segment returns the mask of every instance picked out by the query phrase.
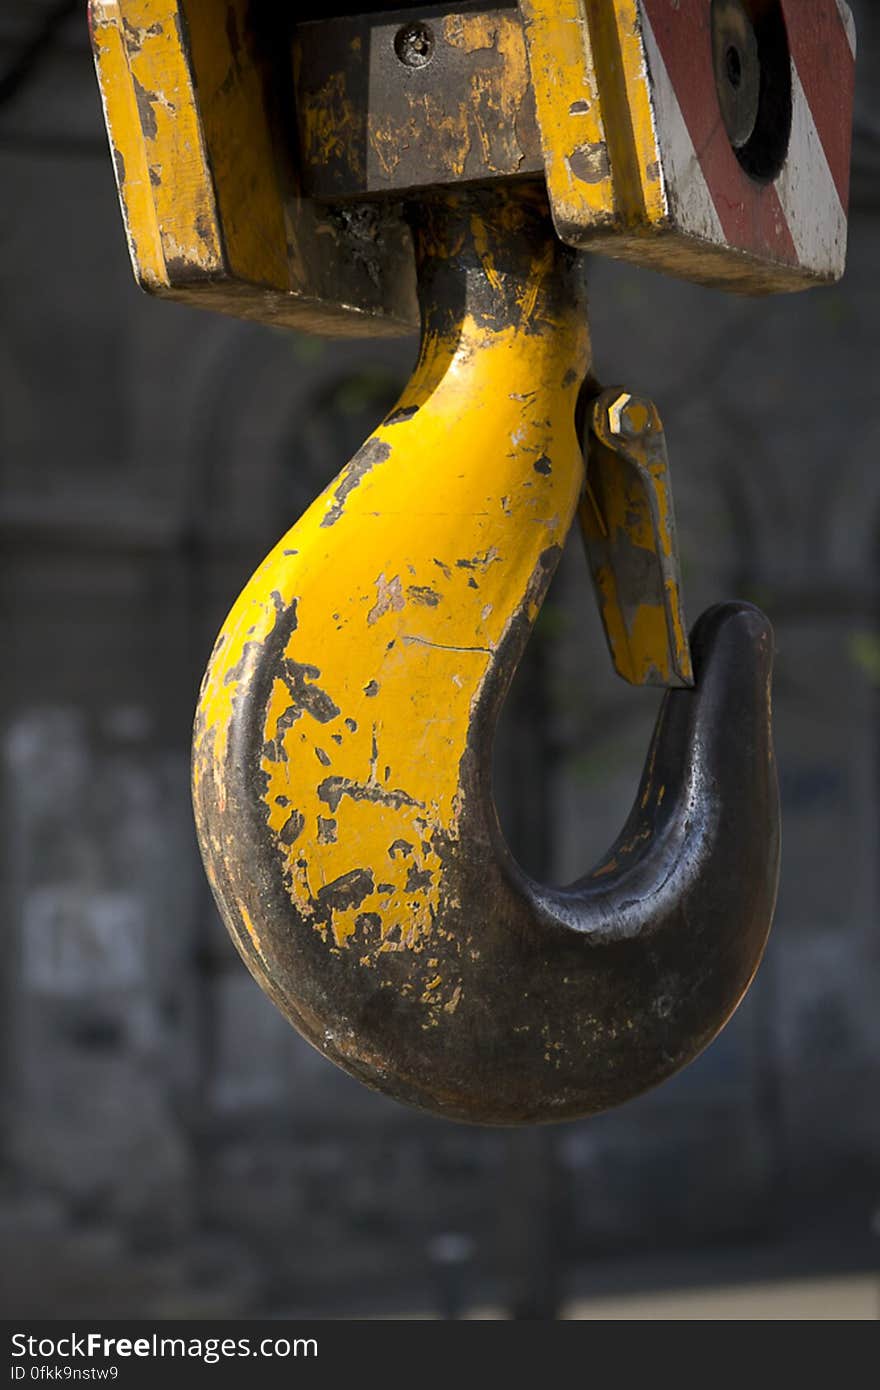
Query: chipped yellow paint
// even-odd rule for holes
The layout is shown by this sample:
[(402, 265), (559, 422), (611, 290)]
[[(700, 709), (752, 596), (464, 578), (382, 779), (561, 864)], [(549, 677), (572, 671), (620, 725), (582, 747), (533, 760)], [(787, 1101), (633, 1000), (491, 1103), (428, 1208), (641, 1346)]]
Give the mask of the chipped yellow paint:
[[(472, 157), (479, 157), (481, 177), (519, 174), (525, 156), (519, 142), (518, 122), (529, 95), (530, 82), (522, 26), (515, 11), (486, 14), (449, 14), (442, 18), (442, 33), (445, 43), (465, 54), (490, 53), (492, 60), (474, 65), (467, 83), (453, 99), (447, 91), (431, 92), (406, 84), (397, 92), (394, 114), (382, 116), (369, 107), (367, 112), (368, 146), (373, 157), (365, 186), (369, 191), (382, 189), (383, 182), (393, 179), (403, 149), (418, 148), (429, 132), (437, 182), (452, 182), (473, 176)], [(353, 111), (329, 105), (325, 91), (329, 83), (314, 91), (306, 90), (301, 122), (308, 133), (314, 128), (326, 130), (325, 145), (332, 156), (336, 139), (347, 130), (359, 135), (359, 120)], [(356, 155), (358, 140), (349, 140), (346, 157), (353, 177), (362, 173)], [(319, 163), (322, 153), (317, 140), (309, 138), (309, 160)], [(329, 82), (345, 81), (341, 74), (334, 74)]]
[(224, 272), (283, 290), (290, 287), (283, 211), (267, 123), (262, 117), (262, 93), (257, 65), (238, 60), (247, 25), (246, 0), (226, 0), (222, 26), (208, 6), (171, 0), (92, 0), (92, 22), (98, 68), (108, 128), (123, 158), (118, 168), (119, 191), (129, 229), (156, 228), (159, 246), (148, 238), (142, 256), (137, 235), (133, 252), (136, 275), (151, 288), (169, 287), (177, 281)]
[(638, 0), (523, 0), (522, 10), (548, 188), (556, 228), (563, 240), (637, 260), (645, 258), (632, 240), (666, 228), (669, 211), (652, 102)]
[(523, 0), (522, 10), (551, 206), (560, 237), (575, 244), (587, 242), (613, 253), (634, 254), (625, 244), (627, 232), (640, 234), (666, 226), (667, 208), (661, 158), (656, 133), (638, 0)]
[[(530, 82), (522, 25), (517, 14), (500, 11), (490, 14), (459, 14), (446, 16), (443, 21), (444, 36), (449, 44), (467, 53), (490, 49), (497, 56), (492, 65), (479, 68), (472, 79), (468, 115), (478, 141), (486, 167), (498, 173), (508, 173), (518, 152), (516, 132), (517, 121), (528, 94)], [(504, 157), (496, 163), (495, 152), (500, 140)]]
[(515, 6), (486, 13), (451, 13), (438, 17), (434, 29), (436, 50), (432, 64), (422, 72), (407, 73), (393, 58), (393, 41), (399, 25), (391, 16), (365, 14), (297, 28), (293, 37), (294, 99), (305, 186), (316, 196), (333, 200), (375, 193), (392, 193), (465, 181), (487, 181), (493, 177), (536, 176), (541, 164), (522, 24)]
[(627, 227), (660, 229), (666, 222), (668, 213), (660, 150), (656, 130), (638, 0), (584, 0), (596, 59), (600, 94), (615, 183), (615, 200), (619, 219)]
[(521, 0), (520, 4), (545, 166), (545, 174), (554, 220), (563, 240), (591, 229), (612, 226), (616, 219), (615, 189), (604, 114), (600, 99), (592, 37), (582, 0)]
[[(688, 196), (696, 187), (689, 166), (702, 162), (703, 150), (693, 151), (678, 129), (670, 77), (650, 35), (650, 23), (643, 0), (521, 0), (549, 198), (557, 231), (567, 244), (654, 268), (680, 278), (733, 292), (762, 294), (797, 291), (839, 274), (843, 268), (779, 262), (748, 235), (722, 231), (723, 204), (741, 205), (745, 194), (742, 171), (731, 161), (729, 187), (713, 186), (698, 217), (687, 212)], [(810, 165), (810, 153), (793, 142), (786, 166)], [(694, 53), (695, 65), (711, 63), (710, 47)], [(586, 102), (575, 98), (585, 90), (591, 93)], [(688, 82), (687, 76), (676, 73), (675, 83)], [(679, 9), (678, 0), (668, 0), (671, 10)], [(830, 239), (842, 246), (840, 235)]]
[(135, 279), (148, 291), (226, 312), (320, 332), (399, 333), (416, 327), (411, 247), (404, 227), (389, 228), (367, 269), (346, 251), (345, 236), (312, 202), (297, 197), (288, 133), (278, 128), (272, 94), (274, 77), (266, 69), (267, 35), (260, 26), (272, 25), (271, 6), (257, 17), (248, 0), (225, 0), (221, 15), (202, 0), (89, 0), (92, 45)]
[[(169, 284), (169, 262), (190, 275), (211, 275), (221, 270), (222, 258), (217, 213), (190, 69), (178, 19), (179, 4), (174, 0), (99, 0), (93, 7), (93, 31), (103, 34), (104, 48), (99, 71), (111, 135), (124, 161), (117, 166), (118, 186), (136, 248), (140, 216), (157, 229), (163, 265), (149, 287)], [(146, 166), (147, 183), (135, 189), (135, 204), (128, 206), (128, 159)], [(151, 189), (152, 210), (142, 207), (145, 187)], [(115, 28), (118, 39), (110, 42), (110, 30)], [(152, 261), (153, 276), (158, 272), (154, 255)], [(144, 280), (136, 261), (135, 273)]]
[[(394, 412), (262, 564), (229, 614), (206, 674), (197, 722), (194, 770), (197, 803), (201, 776), (222, 784), (241, 681), (294, 606), (296, 620), (277, 655), (262, 725), (263, 814), (294, 906), (332, 951), (348, 951), (366, 969), (385, 951), (425, 951), (425, 969), (415, 994), (429, 1011), (455, 1012), (461, 983), (430, 968), (444, 934), (442, 907), (455, 904), (455, 884), (446, 877), (445, 857), (458, 839), (463, 808), (461, 769), (478, 699), (514, 618), (525, 606), (533, 619), (541, 597), (531, 593), (545, 551), (563, 545), (583, 482), (583, 460), (573, 421), (576, 397), (589, 357), (588, 329), (579, 305), (551, 318), (548, 294), (559, 272), (540, 244), (515, 297), (512, 323), (488, 323), (468, 312), (455, 333), (428, 332), (416, 370)], [(485, 245), (481, 251), (487, 281), (502, 276)], [(373, 923), (365, 951), (364, 917)]]
[[(587, 482), (578, 514), (588, 548), (607, 638), (616, 671), (631, 684), (689, 685), (693, 677), (683, 609), (668, 465), (662, 423), (654, 403), (626, 392), (607, 392), (594, 403)], [(645, 587), (648, 573), (655, 584)], [(632, 552), (642, 553), (636, 563)]]
[(249, 0), (224, 0), (222, 24), (215, 5), (195, 2), (186, 4), (186, 27), (204, 142), (210, 153), (210, 170), (218, 206), (219, 224), (231, 276), (285, 292), (299, 288), (293, 280), (288, 259), (284, 188), (279, 174), (273, 145), (281, 133), (272, 131), (265, 109), (264, 82), (260, 56), (252, 49), (253, 7)]
[(112, 149), (122, 212), (134, 274), (145, 287), (156, 288), (167, 284), (167, 275), (140, 114), (128, 65), (119, 6), (116, 0), (91, 0), (90, 15), (92, 43), (104, 114)]

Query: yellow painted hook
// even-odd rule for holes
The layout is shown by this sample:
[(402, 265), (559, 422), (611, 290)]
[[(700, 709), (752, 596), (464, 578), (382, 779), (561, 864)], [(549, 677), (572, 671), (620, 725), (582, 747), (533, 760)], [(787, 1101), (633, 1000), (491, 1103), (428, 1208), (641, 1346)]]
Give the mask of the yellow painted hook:
[(778, 832), (768, 701), (771, 636), (757, 611), (740, 607), (712, 616), (697, 639), (698, 689), (668, 694), (637, 806), (616, 848), (591, 876), (567, 890), (544, 889), (525, 878), (505, 849), (490, 796), (489, 753), (497, 714), (549, 583), (584, 488), (584, 464), (574, 421), (578, 393), (591, 363), (581, 260), (554, 236), (542, 191), (522, 186), (446, 195), (420, 206), (415, 232), (423, 322), (420, 360), (397, 406), (350, 463), (259, 567), (222, 627), (204, 682), (194, 733), (194, 798), (203, 858), (224, 919), (252, 973), (304, 1036), (348, 1071), (400, 1098), (460, 1118), (509, 1123), (587, 1114), (642, 1090), (687, 1061), (719, 1030), (749, 983), (764, 944), (775, 896)]

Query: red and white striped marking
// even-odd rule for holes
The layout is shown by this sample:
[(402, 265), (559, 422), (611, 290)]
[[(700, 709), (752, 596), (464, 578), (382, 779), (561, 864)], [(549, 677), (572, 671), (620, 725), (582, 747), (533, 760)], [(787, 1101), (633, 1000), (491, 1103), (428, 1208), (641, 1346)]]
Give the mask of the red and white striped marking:
[(669, 213), (675, 226), (684, 234), (747, 253), (763, 261), (795, 267), (829, 278), (841, 275), (845, 258), (856, 30), (844, 0), (781, 0), (791, 53), (793, 114), (791, 140), (785, 165), (775, 183), (759, 184), (745, 173), (731, 148), (720, 113), (713, 68), (709, 3), (705, 0), (641, 0), (644, 42), (651, 79), (656, 131)]

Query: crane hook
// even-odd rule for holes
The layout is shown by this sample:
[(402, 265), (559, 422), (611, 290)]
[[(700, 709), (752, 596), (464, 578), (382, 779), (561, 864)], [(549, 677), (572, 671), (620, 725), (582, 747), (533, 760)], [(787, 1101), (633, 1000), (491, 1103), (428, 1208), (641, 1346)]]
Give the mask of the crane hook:
[(741, 999), (759, 963), (774, 910), (779, 858), (778, 798), (770, 725), (771, 628), (755, 607), (730, 603), (704, 613), (691, 636), (696, 688), (666, 691), (632, 814), (600, 865), (568, 888), (544, 887), (522, 872), (503, 841), (491, 791), (491, 748), (497, 717), (584, 491), (584, 464), (574, 412), (590, 362), (582, 256), (563, 247), (554, 234), (543, 191), (526, 184), (433, 195), (412, 215), (423, 326), (419, 362), (395, 409), (256, 571), (225, 622), (208, 666), (197, 711), (193, 771), (196, 818), (205, 866), (224, 920), (252, 974), (295, 1027), (326, 1056), (370, 1086), (453, 1119), (504, 1125), (570, 1119), (621, 1103), (675, 1072), (713, 1040)]

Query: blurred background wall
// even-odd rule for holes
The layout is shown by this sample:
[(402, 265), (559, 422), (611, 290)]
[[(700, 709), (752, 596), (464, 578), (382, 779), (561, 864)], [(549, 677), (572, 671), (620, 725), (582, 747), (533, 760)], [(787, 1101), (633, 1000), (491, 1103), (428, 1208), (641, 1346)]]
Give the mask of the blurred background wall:
[[(573, 1296), (878, 1267), (880, 1239), (878, 702), (880, 698), (880, 391), (877, 374), (880, 309), (880, 12), (859, 2), (860, 81), (849, 273), (840, 288), (780, 300), (740, 301), (602, 261), (593, 273), (593, 324), (599, 376), (654, 395), (667, 423), (690, 614), (723, 597), (750, 597), (768, 610), (777, 631), (776, 730), (785, 819), (782, 891), (771, 946), (754, 988), (729, 1028), (696, 1064), (655, 1093), (597, 1120), (525, 1134), (465, 1128), (423, 1117), (361, 1089), (301, 1043), (251, 981), (220, 927), (198, 862), (188, 798), (188, 740), (197, 684), (217, 627), (245, 577), (390, 406), (413, 358), (413, 344), (322, 342), (146, 300), (132, 285), (80, 2), (5, 0), (0, 12), (0, 683), (3, 1115), (0, 1227), (6, 1317), (406, 1313), (488, 1303), (520, 1317), (553, 1317)], [(495, 757), (502, 822), (526, 868), (560, 881), (582, 872), (613, 839), (635, 790), (658, 698), (619, 683), (611, 672), (577, 541), (564, 562), (509, 704)]]

